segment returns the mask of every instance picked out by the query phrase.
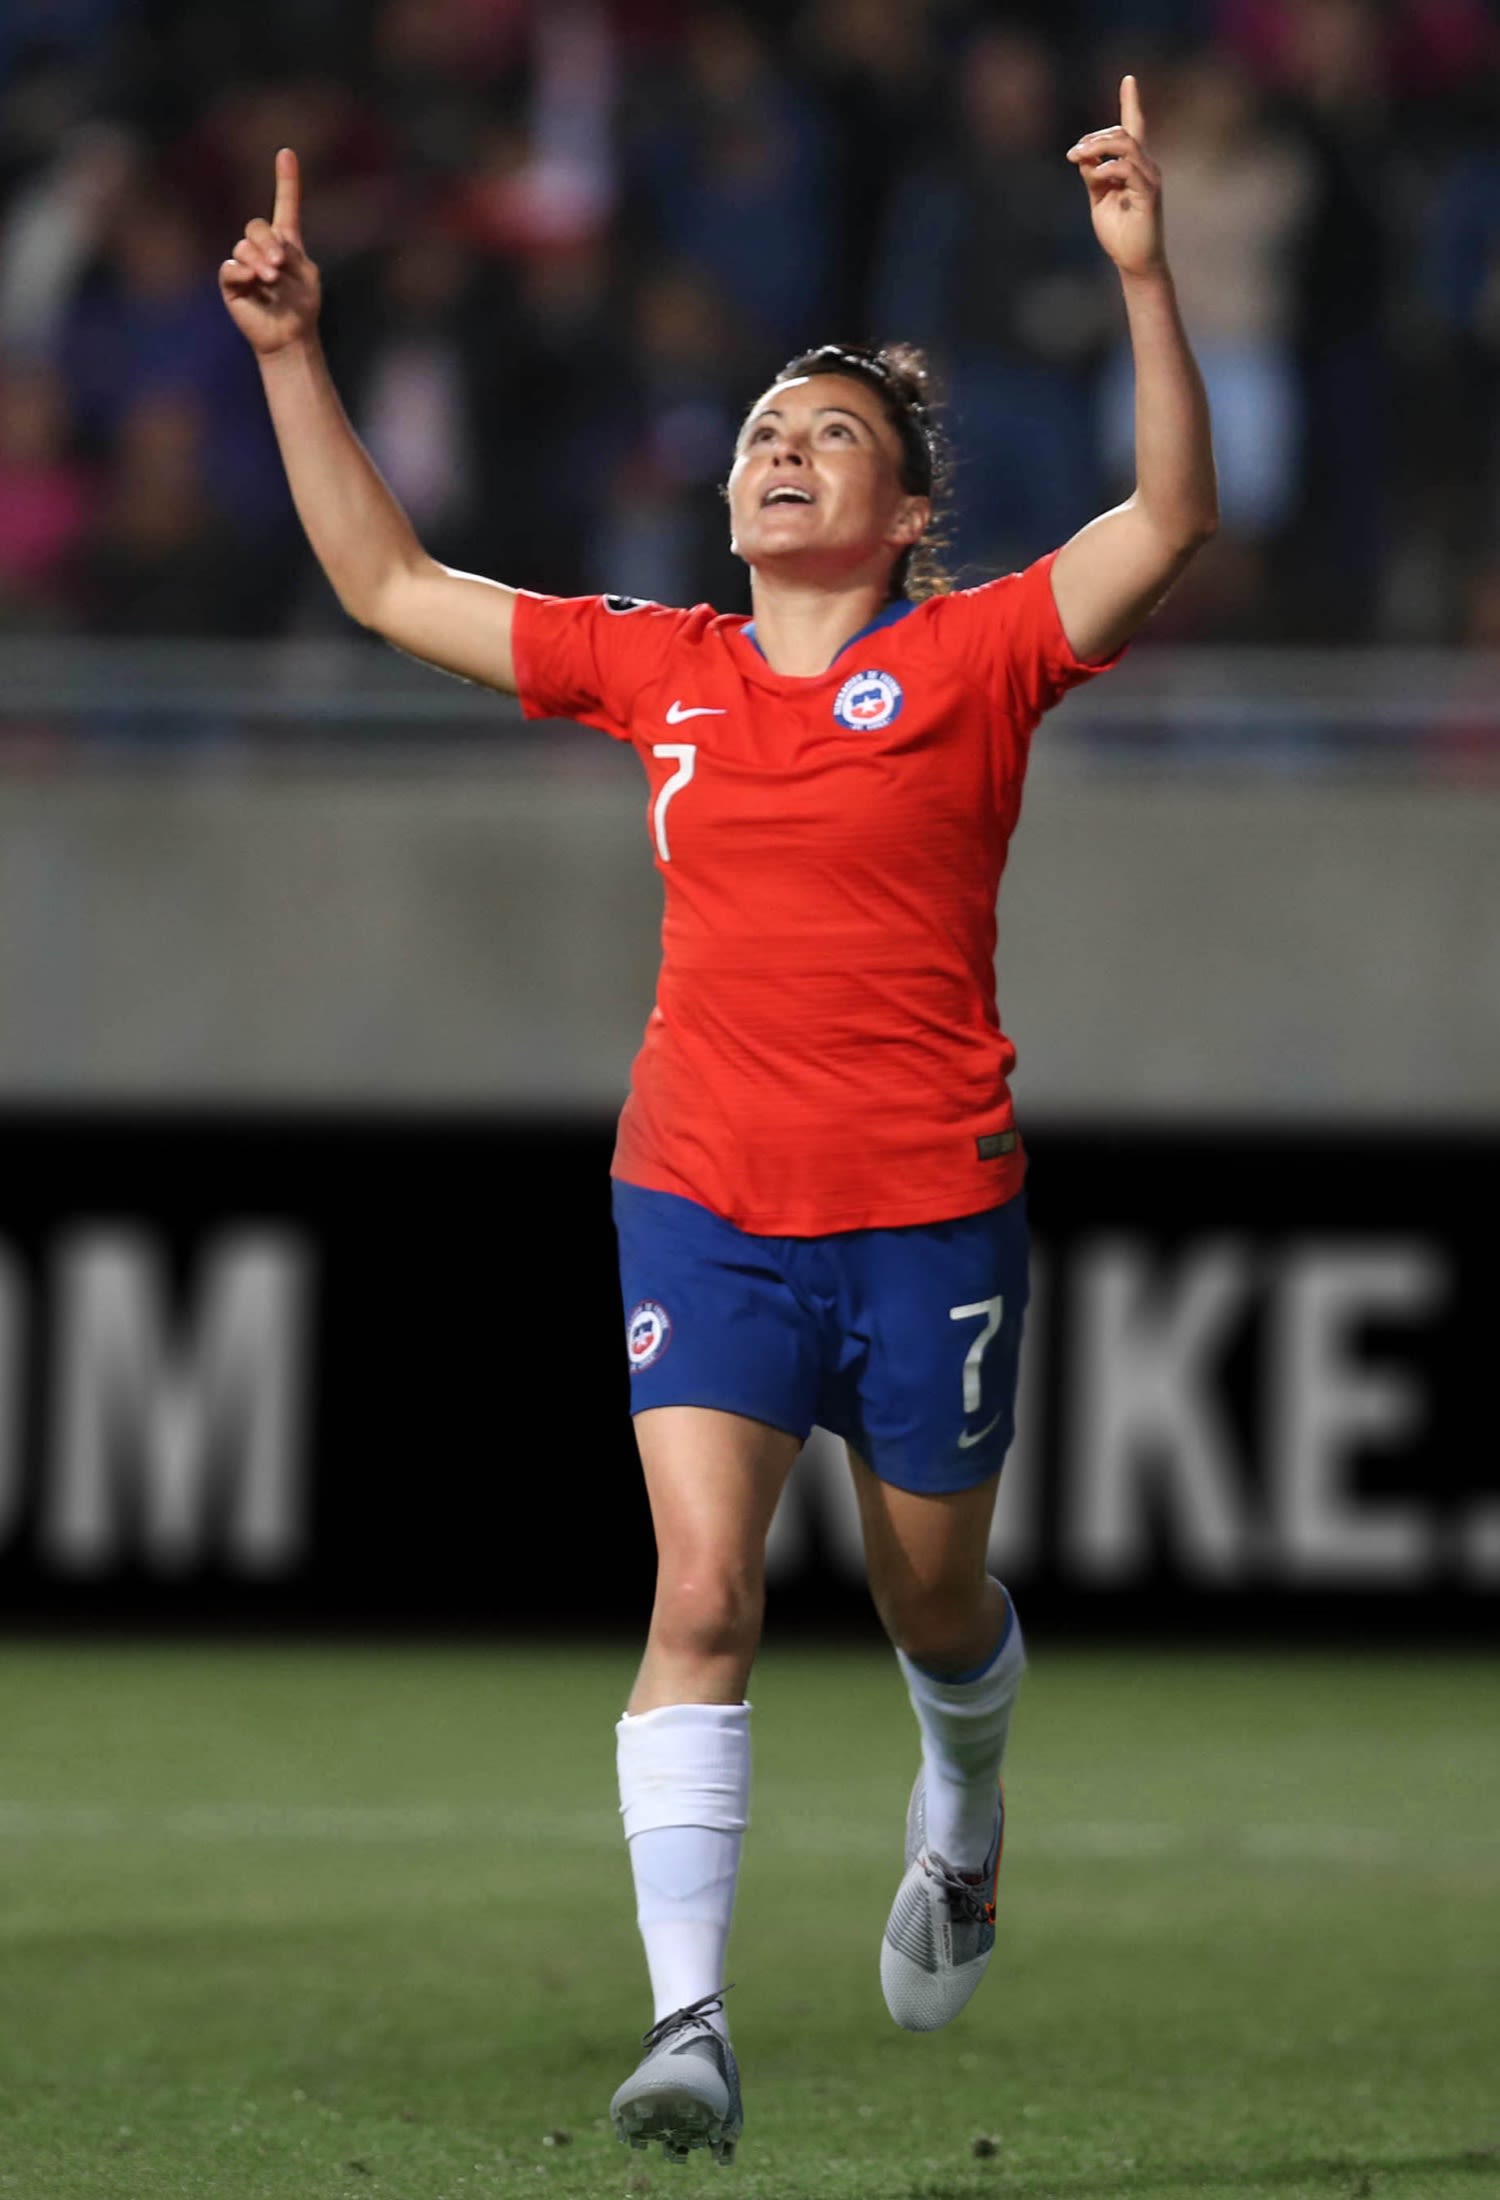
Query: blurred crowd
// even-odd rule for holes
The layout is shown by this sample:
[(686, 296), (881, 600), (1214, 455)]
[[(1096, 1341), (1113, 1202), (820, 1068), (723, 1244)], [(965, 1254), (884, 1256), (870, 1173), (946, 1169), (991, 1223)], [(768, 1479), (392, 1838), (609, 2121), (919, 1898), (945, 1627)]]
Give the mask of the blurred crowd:
[(946, 531), (949, 569), (968, 580), (1027, 561), (1129, 488), (1132, 390), (1115, 275), (1093, 240), (1082, 184), (1062, 156), (1080, 130), (1115, 121), (1120, 71), (1136, 70), (1165, 183), (1170, 259), (1213, 403), (1224, 529), (1158, 628), (1176, 639), (1500, 643), (1500, 23), (1487, 0), (1081, 0), (1023, 7), (945, 0), (7, 0), (0, 12), (0, 631), (243, 637), (331, 630), (341, 615), (300, 543), (250, 354), (221, 307), (216, 272), (250, 215), (270, 213), (274, 148), (292, 143), (303, 161), (306, 241), (325, 274), (325, 340), (350, 413), (431, 551), (448, 562), (548, 591), (613, 590), (740, 607), (745, 578), (728, 551), (720, 488), (741, 409), (788, 354), (814, 341), (904, 338), (930, 346), (944, 378), (958, 466)]

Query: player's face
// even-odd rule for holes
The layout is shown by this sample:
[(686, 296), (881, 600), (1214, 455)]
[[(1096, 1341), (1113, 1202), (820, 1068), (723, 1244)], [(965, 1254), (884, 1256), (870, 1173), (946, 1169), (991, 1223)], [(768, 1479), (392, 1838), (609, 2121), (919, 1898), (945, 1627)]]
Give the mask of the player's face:
[(813, 578), (834, 578), (894, 560), (921, 536), (930, 516), (929, 500), (906, 493), (901, 484), (902, 452), (898, 436), (874, 393), (855, 378), (819, 374), (779, 383), (753, 407), (741, 432), (728, 487), (733, 549), (753, 567), (768, 567)]

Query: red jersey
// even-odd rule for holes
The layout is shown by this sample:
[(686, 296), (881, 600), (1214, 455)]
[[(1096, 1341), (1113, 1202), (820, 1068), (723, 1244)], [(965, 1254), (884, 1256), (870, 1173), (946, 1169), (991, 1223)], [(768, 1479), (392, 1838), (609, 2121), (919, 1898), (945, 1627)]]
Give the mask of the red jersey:
[(997, 895), (1035, 726), (1049, 705), (1104, 665), (1081, 662), (1069, 647), (1051, 594), (1051, 558), (978, 588), (889, 607), (818, 676), (789, 676), (768, 666), (747, 618), (608, 598), (517, 597), (512, 641), (524, 714), (575, 719), (635, 745), (650, 784), (647, 824), (665, 895), (660, 982), (620, 1124), (612, 1172), (627, 1182), (693, 1199), (751, 1233), (798, 1236), (941, 1221), (996, 1206), (1018, 1190), (1025, 1170), (1007, 1083), (1015, 1055), (998, 1022), (994, 969)]

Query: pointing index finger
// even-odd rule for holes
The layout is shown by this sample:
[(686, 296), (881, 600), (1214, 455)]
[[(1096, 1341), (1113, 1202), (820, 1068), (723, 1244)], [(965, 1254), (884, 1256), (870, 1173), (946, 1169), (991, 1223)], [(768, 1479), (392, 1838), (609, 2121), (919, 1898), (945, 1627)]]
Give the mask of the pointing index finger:
[(284, 147), (277, 152), (275, 163), (276, 187), (272, 225), (274, 229), (300, 244), (300, 174), (297, 156), (292, 149)]
[(1120, 114), (1121, 126), (1140, 144), (1144, 142), (1145, 128), (1137, 80), (1133, 74), (1127, 74), (1122, 80), (1120, 90)]

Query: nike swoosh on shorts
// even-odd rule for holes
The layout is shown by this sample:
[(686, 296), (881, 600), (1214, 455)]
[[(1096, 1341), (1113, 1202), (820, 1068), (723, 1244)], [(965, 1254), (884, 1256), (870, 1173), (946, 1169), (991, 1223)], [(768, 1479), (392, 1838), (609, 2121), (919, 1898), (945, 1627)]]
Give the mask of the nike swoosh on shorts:
[(959, 1448), (969, 1448), (981, 1440), (997, 1426), (1002, 1414), (998, 1413), (979, 1430), (972, 1433), (966, 1431), (961, 1432), (958, 1440)]

